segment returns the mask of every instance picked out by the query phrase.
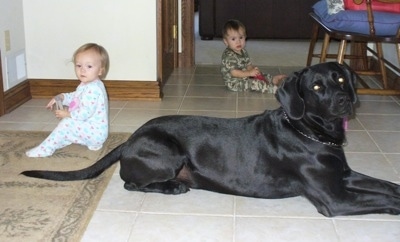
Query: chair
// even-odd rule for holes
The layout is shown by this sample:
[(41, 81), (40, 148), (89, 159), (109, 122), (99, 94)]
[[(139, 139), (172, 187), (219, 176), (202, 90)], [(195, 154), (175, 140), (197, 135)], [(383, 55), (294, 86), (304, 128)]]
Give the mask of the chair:
[[(382, 43), (390, 43), (395, 44), (397, 52), (398, 61), (400, 64), (400, 47), (399, 43), (400, 37), (400, 29), (397, 30), (397, 34), (392, 36), (383, 36), (377, 35), (374, 20), (374, 13), (372, 7), (371, 0), (365, 0), (366, 7), (368, 15), (369, 30), (369, 34), (364, 34), (341, 31), (327, 27), (318, 15), (313, 12), (309, 14), (314, 23), (312, 33), (307, 60), (307, 66), (310, 66), (313, 58), (319, 58), (320, 63), (330, 59), (335, 58), (338, 62), (343, 64), (345, 59), (350, 59), (350, 67), (351, 63), (358, 59), (362, 66), (367, 67), (366, 70), (354, 70), (359, 75), (380, 75), (381, 77), (383, 88), (371, 88), (360, 78), (358, 78), (362, 87), (357, 89), (358, 94), (385, 95), (400, 95), (400, 89), (392, 86), (389, 83), (386, 66), (388, 66), (400, 74), (400, 69), (385, 59), (383, 53)], [(371, 71), (368, 67), (367, 51), (369, 51), (377, 60), (379, 64), (378, 71)], [(322, 47), (320, 53), (314, 53), (315, 46), (318, 40), (319, 30), (324, 30), (324, 37)], [(333, 39), (340, 41), (340, 42), (337, 54), (327, 54), (330, 42)], [(400, 3), (400, 0), (374, 0), (389, 4), (392, 3)], [(352, 46), (352, 51), (350, 54), (346, 54), (346, 46), (349, 41)], [(376, 47), (376, 51), (367, 46), (367, 43), (374, 43)], [(352, 0), (357, 4), (361, 4), (363, 0)], [(361, 55), (357, 51), (356, 46), (361, 47)], [(400, 81), (397, 76), (395, 82)]]

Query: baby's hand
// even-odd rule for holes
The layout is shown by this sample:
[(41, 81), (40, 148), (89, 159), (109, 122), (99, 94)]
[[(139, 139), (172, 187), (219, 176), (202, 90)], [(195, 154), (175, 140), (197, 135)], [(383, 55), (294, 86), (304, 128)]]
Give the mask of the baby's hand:
[(252, 77), (259, 75), (260, 73), (259, 69), (256, 67), (250, 70), (250, 76), (254, 76)]
[(54, 98), (52, 98), (48, 104), (47, 103), (46, 108), (52, 110), (53, 108), (53, 106), (55, 103), (56, 102)]
[(67, 110), (57, 110), (55, 111), (55, 115), (58, 119), (62, 119), (66, 117), (70, 117), (70, 112)]
[(47, 105), (46, 108), (52, 110), (54, 106), (54, 110), (63, 109), (62, 102), (64, 97), (63, 94), (59, 94), (57, 95), (53, 98), (50, 101)]

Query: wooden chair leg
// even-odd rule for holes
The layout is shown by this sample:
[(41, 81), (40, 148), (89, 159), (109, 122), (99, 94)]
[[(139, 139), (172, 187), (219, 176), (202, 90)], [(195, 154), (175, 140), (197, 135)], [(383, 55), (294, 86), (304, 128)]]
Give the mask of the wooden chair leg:
[(327, 53), (329, 46), (330, 40), (330, 36), (327, 34), (325, 34), (322, 47), (321, 50), (320, 63), (324, 63), (326, 61)]
[(362, 51), (361, 49), (362, 61), (362, 67), (364, 68), (361, 68), (365, 70), (369, 69), (368, 63), (367, 50), (367, 44), (363, 44), (365, 45), (361, 45)]
[(346, 51), (347, 41), (345, 40), (341, 40), (339, 47), (338, 53), (337, 60), (338, 63), (342, 64), (344, 63), (344, 59)]
[(383, 51), (382, 44), (381, 42), (377, 42), (376, 44), (377, 52), (377, 56), (380, 68), (380, 71), (382, 79), (383, 88), (386, 89), (388, 88), (388, 80), (387, 76), (386, 67), (384, 62)]
[(398, 63), (400, 66), (400, 44), (398, 43), (396, 43), (397, 55), (398, 59)]
[(318, 24), (314, 24), (312, 29), (312, 33), (310, 42), (308, 54), (306, 66), (310, 66), (312, 62), (312, 58), (314, 57), (314, 53), (315, 47), (318, 37), (319, 28)]
[[(357, 93), (359, 94), (374, 95), (400, 95), (400, 90), (398, 89), (386, 89), (385, 85), (383, 82), (384, 88), (384, 89), (364, 88), (357, 88)], [(386, 68), (384, 64), (382, 50), (382, 45), (381, 43), (377, 43), (376, 48), (377, 48), (376, 53), (380, 66), (381, 70), (382, 80), (385, 76), (387, 82)], [(400, 44), (396, 43), (397, 54), (399, 63), (400, 65)]]

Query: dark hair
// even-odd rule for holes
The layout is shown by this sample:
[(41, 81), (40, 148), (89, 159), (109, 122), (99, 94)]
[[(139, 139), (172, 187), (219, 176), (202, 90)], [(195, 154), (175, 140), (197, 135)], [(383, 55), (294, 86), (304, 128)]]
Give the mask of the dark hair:
[(233, 30), (238, 31), (241, 29), (243, 29), (245, 36), (246, 34), (246, 29), (244, 24), (238, 20), (234, 19), (230, 19), (225, 23), (223, 27), (222, 34), (222, 35), (224, 39), (227, 35), (229, 30)]

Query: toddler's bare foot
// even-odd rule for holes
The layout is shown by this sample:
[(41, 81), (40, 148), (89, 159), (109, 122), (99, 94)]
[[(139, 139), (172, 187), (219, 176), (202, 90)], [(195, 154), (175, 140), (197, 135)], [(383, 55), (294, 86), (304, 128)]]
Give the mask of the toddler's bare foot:
[(283, 79), (287, 77), (287, 75), (277, 75), (272, 78), (272, 82), (275, 86), (279, 86), (280, 84), (283, 80)]

